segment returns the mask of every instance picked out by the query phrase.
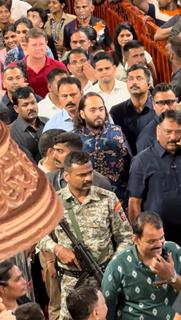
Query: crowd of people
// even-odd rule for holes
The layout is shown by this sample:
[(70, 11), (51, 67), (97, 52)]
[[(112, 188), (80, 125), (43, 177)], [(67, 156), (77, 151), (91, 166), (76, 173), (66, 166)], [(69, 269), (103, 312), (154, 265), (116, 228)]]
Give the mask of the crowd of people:
[(172, 69), (171, 83), (159, 83), (159, 76), (152, 57), (139, 40), (133, 26), (126, 22), (116, 25), (113, 40), (106, 22), (94, 15), (94, 3), (90, 0), (74, 0), (74, 13), (68, 12), (66, 0), (52, 0), (44, 1), (0, 0), (0, 59), (2, 92), (0, 108), (0, 119), (9, 126), (10, 135), (31, 162), (45, 173), (64, 206), (64, 219), (54, 230), (26, 252), (22, 252), (11, 259), (0, 262), (0, 319), (35, 320), (70, 320), (111, 320), (118, 319), (127, 320), (138, 319), (181, 320), (180, 300), (181, 280), (181, 214), (181, 113), (180, 109), (181, 95), (181, 41), (180, 4), (175, 0), (132, 0), (133, 4), (153, 18), (159, 27), (155, 35), (155, 40), (168, 39), (166, 49)]

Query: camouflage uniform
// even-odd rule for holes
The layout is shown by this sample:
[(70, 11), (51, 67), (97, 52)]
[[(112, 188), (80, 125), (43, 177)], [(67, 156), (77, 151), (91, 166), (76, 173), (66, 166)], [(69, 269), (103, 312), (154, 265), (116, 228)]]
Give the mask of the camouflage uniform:
[[(93, 256), (100, 266), (101, 265), (109, 261), (112, 257), (114, 253), (113, 243), (111, 239), (112, 235), (118, 250), (123, 249), (131, 243), (131, 237), (132, 231), (128, 221), (118, 200), (114, 193), (111, 192), (98, 187), (92, 186), (89, 194), (81, 205), (70, 192), (67, 184), (67, 186), (63, 189), (61, 189), (58, 193), (63, 199), (65, 207), (70, 206), (74, 213), (82, 235), (83, 241), (90, 250)], [(74, 287), (78, 279), (64, 274), (61, 281), (61, 307), (60, 320), (67, 316), (67, 311), (65, 303), (65, 299), (69, 288)], [(71, 242), (59, 225), (55, 230), (55, 234), (58, 239), (58, 243), (64, 247), (71, 248)], [(51, 238), (50, 236), (47, 236), (41, 240), (39, 245), (42, 250), (47, 251), (53, 251), (56, 244)], [(68, 211), (69, 210), (65, 209), (64, 216), (68, 223), (72, 232), (75, 234), (74, 228), (72, 226)], [(78, 270), (75, 266), (61, 265), (63, 269)]]

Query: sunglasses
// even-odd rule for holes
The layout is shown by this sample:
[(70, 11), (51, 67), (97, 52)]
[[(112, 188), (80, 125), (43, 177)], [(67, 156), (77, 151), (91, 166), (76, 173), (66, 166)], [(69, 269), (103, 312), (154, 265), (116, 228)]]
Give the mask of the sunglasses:
[(176, 99), (170, 99), (164, 100), (154, 101), (156, 105), (157, 104), (158, 104), (162, 106), (167, 105), (169, 106), (173, 104), (178, 101), (177, 97)]

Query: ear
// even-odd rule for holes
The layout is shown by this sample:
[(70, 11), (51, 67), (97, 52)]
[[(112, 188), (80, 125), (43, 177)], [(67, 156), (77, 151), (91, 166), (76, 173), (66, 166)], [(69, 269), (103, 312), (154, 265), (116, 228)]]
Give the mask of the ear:
[(49, 83), (48, 82), (47, 86), (49, 93), (51, 90), (51, 84)]
[(13, 105), (13, 107), (15, 111), (15, 112), (19, 114), (19, 109), (18, 105)]
[(93, 12), (95, 8), (96, 7), (92, 4), (91, 8), (91, 12)]
[(98, 309), (96, 308), (94, 308), (90, 316), (91, 316), (93, 317), (89, 317), (93, 319), (99, 320), (99, 316)]
[(41, 22), (39, 27), (42, 28), (43, 28), (44, 24), (45, 23)]
[(85, 120), (85, 118), (84, 111), (82, 110), (80, 110), (80, 114), (81, 118)]
[(66, 171), (64, 171), (64, 179), (67, 183), (69, 180), (69, 173)]
[(134, 234), (132, 234), (132, 240), (134, 244), (136, 244), (138, 239), (138, 237)]

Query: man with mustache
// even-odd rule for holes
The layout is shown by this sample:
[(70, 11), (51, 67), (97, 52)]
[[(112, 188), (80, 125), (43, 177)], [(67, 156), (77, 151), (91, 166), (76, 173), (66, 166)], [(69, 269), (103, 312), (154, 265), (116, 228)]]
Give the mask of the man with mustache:
[(134, 221), (132, 225), (133, 229), (133, 240), (134, 244), (116, 255), (115, 259), (110, 262), (106, 270), (103, 278), (102, 287), (108, 309), (107, 320), (115, 319), (130, 320), (134, 319), (145, 320), (157, 319), (162, 320), (173, 319), (175, 312), (172, 306), (181, 288), (181, 266), (180, 262), (181, 256), (181, 249), (175, 242), (165, 242), (164, 235), (163, 223), (160, 217), (157, 213), (150, 211), (146, 211), (140, 213)]
[[(116, 249), (121, 250), (129, 245), (131, 241), (132, 230), (119, 201), (113, 192), (108, 191), (98, 187), (92, 186), (93, 170), (92, 164), (88, 154), (80, 151), (72, 151), (66, 157), (64, 163), (64, 178), (67, 184), (65, 187), (59, 190), (58, 195), (63, 201), (64, 205), (64, 218), (68, 223), (71, 230), (78, 239), (83, 241), (92, 254), (95, 260), (99, 265), (103, 269), (114, 254)], [(58, 264), (61, 268), (61, 304), (60, 319), (69, 319), (69, 315), (67, 314), (66, 297), (70, 289), (85, 284), (92, 283), (99, 286), (94, 277), (85, 274), (85, 268), (81, 269), (71, 243), (67, 236), (59, 224), (55, 229), (56, 243), (49, 235), (41, 240), (39, 245), (41, 250), (53, 252), (58, 259)]]
[(155, 112), (155, 116), (152, 121), (149, 122), (143, 129), (138, 137), (136, 142), (137, 152), (139, 152), (154, 144), (156, 137), (156, 128), (158, 123), (158, 119), (161, 113), (166, 111), (167, 110), (176, 110), (177, 106), (177, 101), (178, 101), (171, 85), (166, 83), (160, 83), (155, 86), (155, 87), (152, 92), (153, 104), (153, 108)]
[(180, 245), (181, 241), (180, 233), (181, 227), (181, 156), (181, 113), (174, 110), (168, 110), (160, 115), (156, 131), (156, 140), (154, 144), (137, 155), (133, 160), (131, 165), (128, 185), (129, 195), (129, 199), (128, 212), (130, 221), (133, 221), (139, 214), (141, 210), (151, 210), (157, 212), (162, 218), (164, 226), (166, 240), (174, 241)]
[(74, 77), (69, 76), (59, 80), (57, 86), (58, 86), (58, 90), (59, 104), (61, 108), (62, 109), (56, 113), (58, 114), (55, 115), (47, 122), (43, 131), (44, 132), (51, 129), (62, 129), (66, 131), (72, 131), (73, 129), (73, 120), (75, 116), (81, 96), (81, 85), (80, 80)]
[(126, 138), (129, 144), (132, 153), (134, 156), (137, 152), (136, 147), (136, 141), (138, 136), (142, 130), (153, 118), (155, 114), (152, 107), (152, 98), (149, 92), (150, 80), (150, 71), (144, 66), (139, 64), (135, 64), (127, 70), (127, 85), (131, 98), (124, 102), (118, 104), (112, 107), (110, 113), (115, 124), (121, 127)]
[(12, 98), (14, 105), (15, 110), (18, 114), (17, 119), (11, 124), (10, 129), (11, 136), (16, 142), (19, 146), (27, 155), (32, 162), (38, 163), (41, 157), (38, 148), (38, 144), (39, 138), (42, 132), (47, 119), (42, 117), (43, 118), (38, 118), (38, 107), (33, 89), (29, 87), (23, 87), (21, 88), (17, 88), (15, 92), (13, 92)]
[(77, 114), (74, 121), (75, 128), (75, 132), (79, 134), (83, 142), (83, 150), (89, 153), (91, 160), (93, 164), (93, 168), (104, 176), (106, 176), (115, 188), (115, 192), (118, 198), (125, 202), (123, 204), (126, 208), (127, 192), (127, 182), (130, 158), (123, 134), (121, 128), (109, 123), (108, 119), (108, 115), (103, 98), (98, 94), (90, 91), (81, 98)]

